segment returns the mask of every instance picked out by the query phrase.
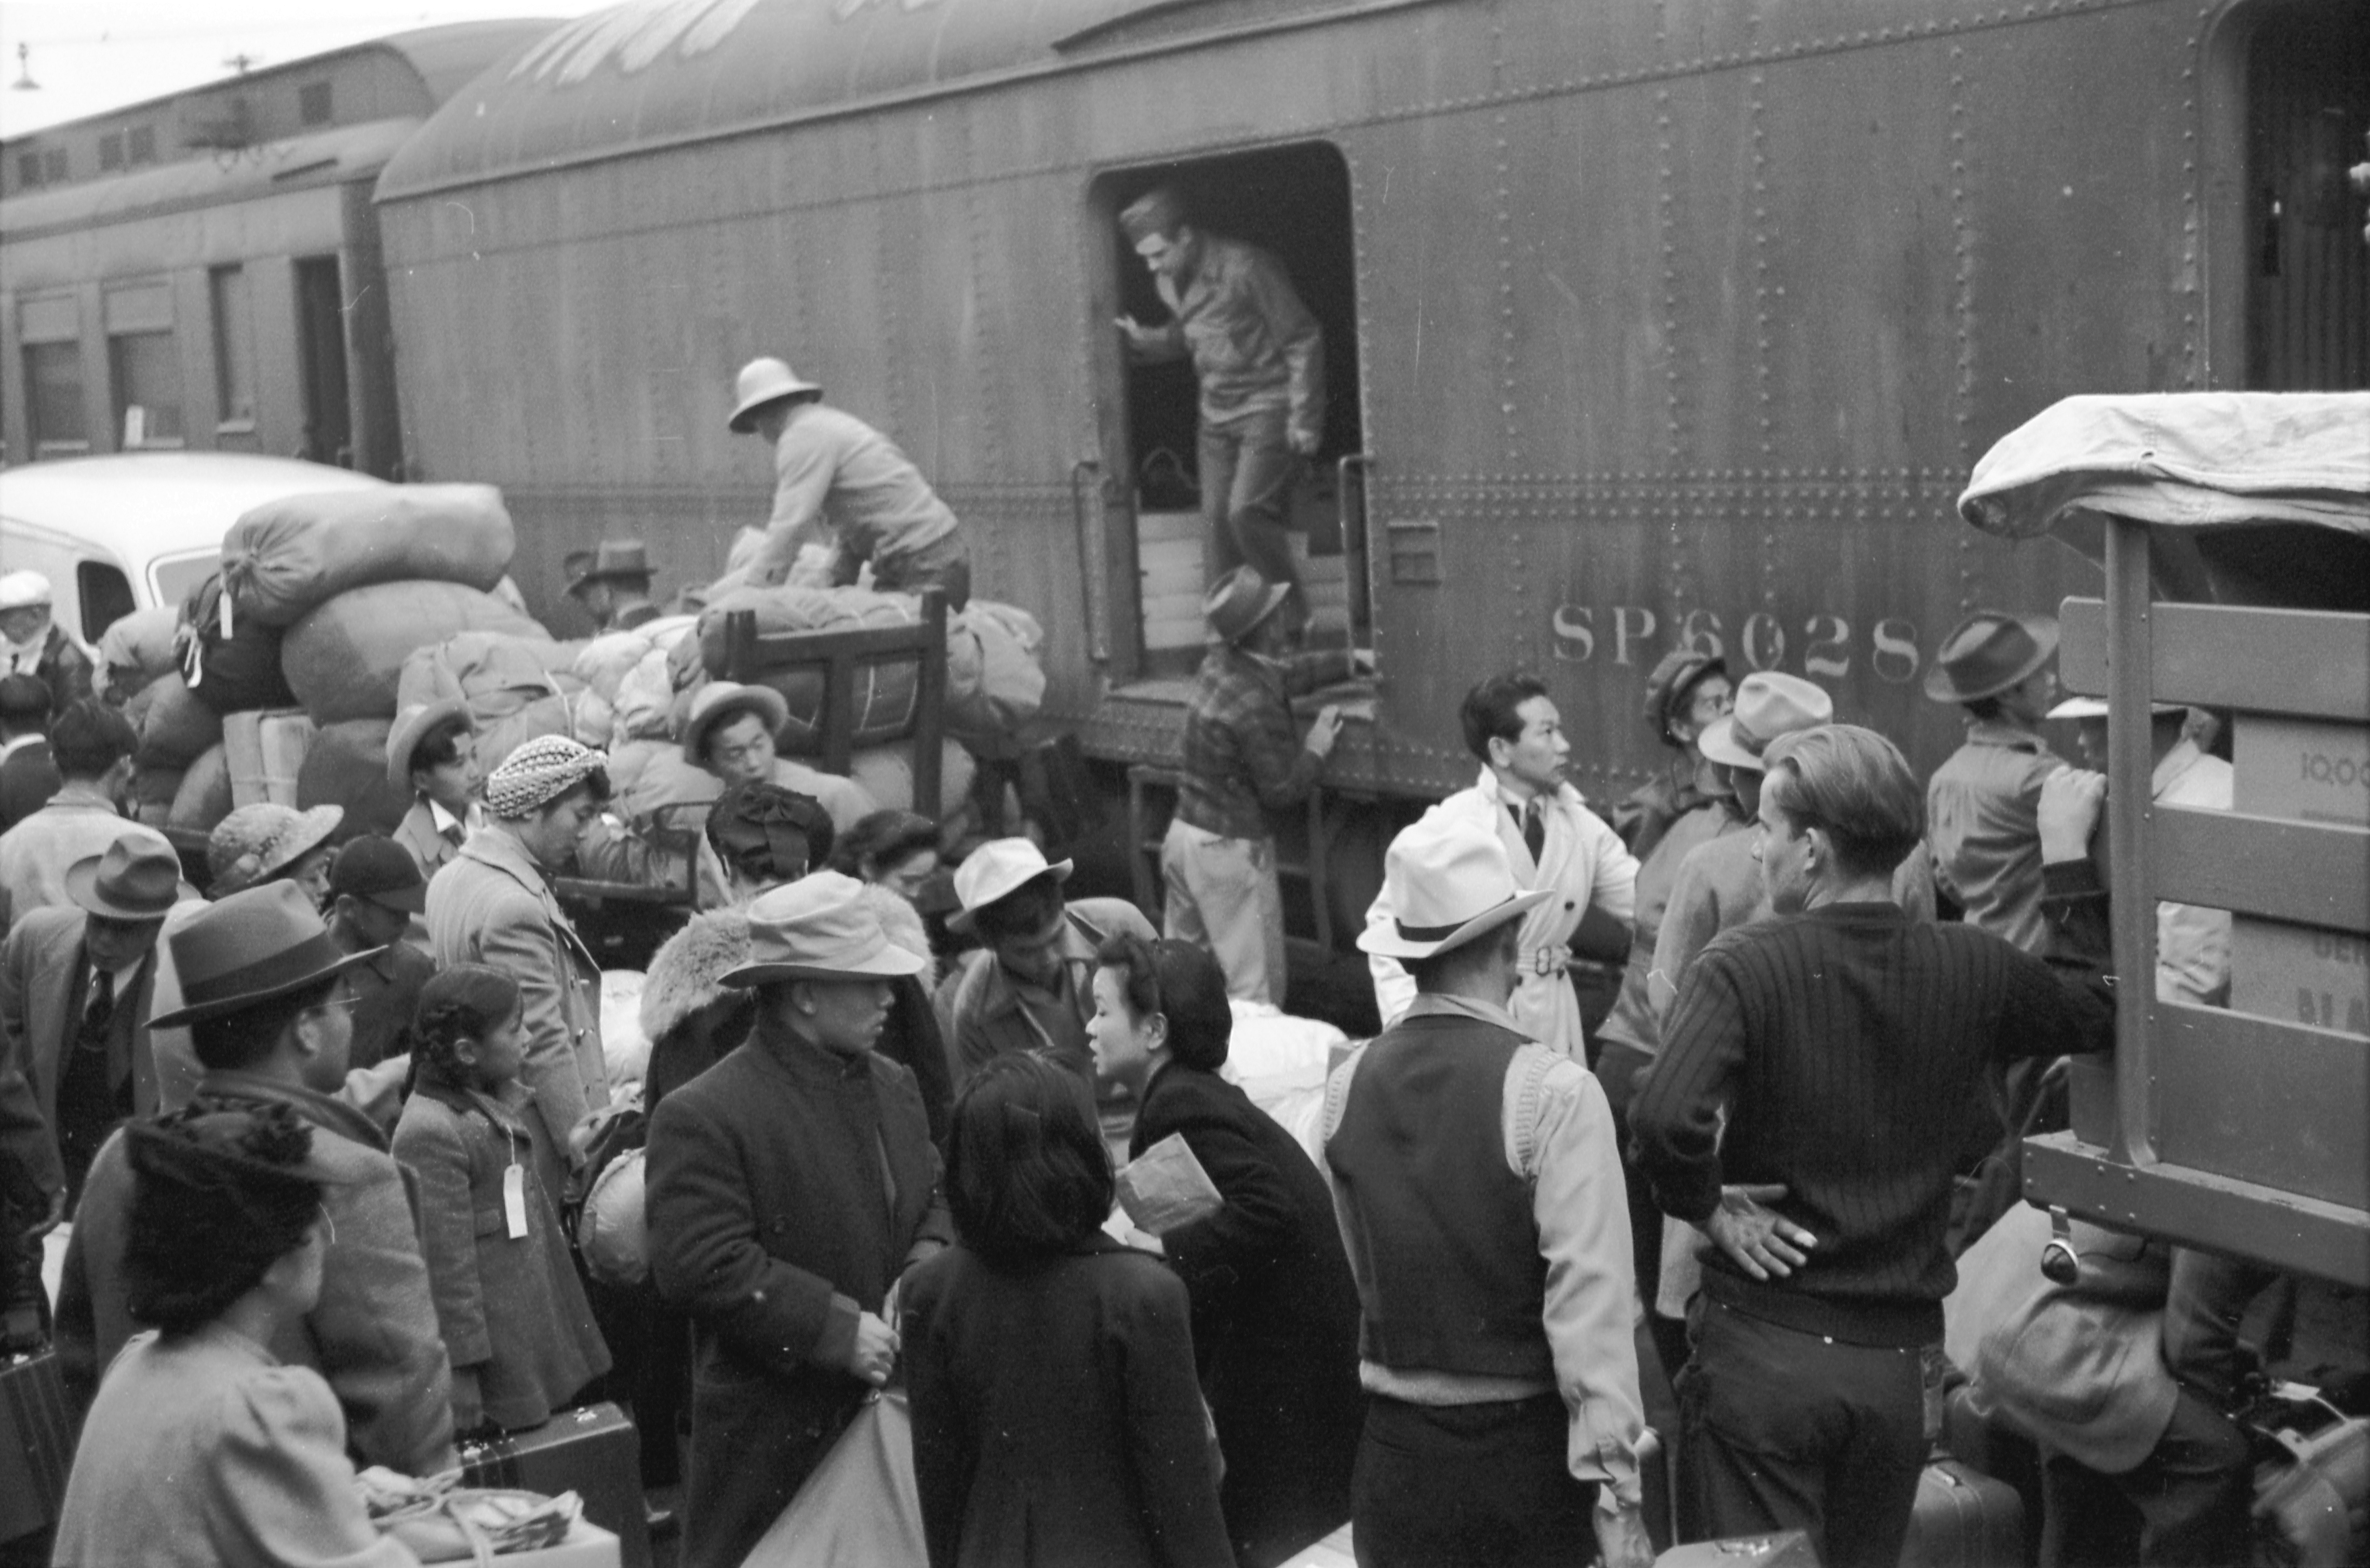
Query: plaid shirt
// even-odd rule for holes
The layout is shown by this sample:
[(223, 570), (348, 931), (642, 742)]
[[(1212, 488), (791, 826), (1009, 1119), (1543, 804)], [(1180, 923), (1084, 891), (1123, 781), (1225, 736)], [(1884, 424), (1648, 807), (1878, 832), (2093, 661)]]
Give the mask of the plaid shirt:
[(1304, 801), (1322, 770), (1323, 761), (1306, 750), (1287, 702), (1288, 696), (1348, 677), (1353, 666), (1348, 651), (1305, 654), (1280, 667), (1269, 666), (1231, 645), (1220, 644), (1206, 653), (1189, 700), (1182, 745), (1182, 774), (1177, 818), (1219, 836), (1261, 839), (1271, 836), (1265, 813)]

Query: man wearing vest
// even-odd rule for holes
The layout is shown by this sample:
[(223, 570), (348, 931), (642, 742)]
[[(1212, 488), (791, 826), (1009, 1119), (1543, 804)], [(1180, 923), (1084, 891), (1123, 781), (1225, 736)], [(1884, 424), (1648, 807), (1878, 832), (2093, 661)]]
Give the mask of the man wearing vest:
[(1352, 1487), (1353, 1528), (1362, 1568), (1409, 1568), (1444, 1562), (1557, 1565), (1587, 1561), (1594, 1542), (1609, 1568), (1643, 1568), (1653, 1557), (1643, 1524), (1636, 1448), (1642, 1426), (1632, 1325), (1634, 1280), (1623, 1182), (1605, 1095), (1583, 1065), (1530, 1038), (1505, 1009), (1516, 984), (1523, 917), (1552, 894), (1519, 892), (1502, 839), (1490, 825), (1436, 812), (1398, 835), (1386, 859), (1389, 923), (1369, 926), (1357, 945), (1407, 966), (1418, 993), (1396, 1024), (1332, 1075), (1325, 1105), (1326, 1164), (1361, 1304), (1361, 1381), (1370, 1397)]

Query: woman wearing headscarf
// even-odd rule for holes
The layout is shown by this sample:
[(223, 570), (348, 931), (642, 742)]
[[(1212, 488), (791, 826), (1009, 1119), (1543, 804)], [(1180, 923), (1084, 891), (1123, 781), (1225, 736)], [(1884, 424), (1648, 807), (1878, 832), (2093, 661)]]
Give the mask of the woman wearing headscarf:
[(51, 1561), (63, 1568), (112, 1568), (130, 1562), (175, 1568), (411, 1568), (414, 1554), (370, 1523), (346, 1451), (346, 1424), (336, 1395), (318, 1372), (280, 1363), (265, 1347), (300, 1322), (320, 1296), (328, 1225), (321, 1194), (339, 1169), (313, 1159), (313, 1129), (286, 1104), (212, 1102), (128, 1127), (124, 1134), (133, 1182), (124, 1264), (131, 1312), (151, 1329), (132, 1338), (109, 1368), (81, 1433)]
[(1140, 1106), (1128, 1150), (1132, 1159), (1171, 1136), (1182, 1138), (1224, 1200), (1216, 1214), (1164, 1233), (1158, 1243), (1191, 1295), (1193, 1344), (1226, 1464), (1220, 1497), (1237, 1561), (1247, 1568), (1271, 1568), (1351, 1517), (1351, 1474), (1364, 1415), (1358, 1369), (1359, 1302), (1325, 1180), (1294, 1136), (1222, 1076), (1233, 1023), (1223, 971), (1206, 951), (1187, 942), (1116, 938), (1099, 950), (1090, 1033), (1099, 1078), (1126, 1086)]

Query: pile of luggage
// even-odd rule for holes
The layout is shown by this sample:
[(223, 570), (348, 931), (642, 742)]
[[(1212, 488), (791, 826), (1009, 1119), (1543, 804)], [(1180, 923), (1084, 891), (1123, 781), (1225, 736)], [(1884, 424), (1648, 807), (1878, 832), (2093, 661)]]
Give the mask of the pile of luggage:
[[(140, 819), (162, 826), (208, 831), (237, 804), (341, 805), (346, 832), (389, 832), (410, 802), (385, 777), (385, 740), (400, 708), (458, 697), (477, 721), (477, 760), (486, 771), (533, 736), (559, 732), (608, 750), (621, 813), (633, 820), (713, 799), (721, 786), (682, 756), (677, 739), (693, 694), (725, 669), (725, 617), (754, 609), (762, 631), (817, 631), (917, 623), (919, 600), (860, 588), (729, 588), (699, 610), (588, 640), (559, 641), (529, 614), (508, 575), (517, 538), (498, 490), (489, 485), (436, 484), (290, 497), (249, 510), (224, 536), (221, 569), (177, 608), (123, 617), (101, 640), (101, 675), (141, 734), (132, 794)], [(941, 801), (952, 809), (970, 792), (977, 755), (1005, 756), (1043, 700), (1042, 629), (1025, 610), (975, 599), (948, 620), (947, 738), (941, 758)], [(911, 807), (918, 680), (912, 663), (870, 666), (858, 685), (851, 776), (884, 806)], [(815, 670), (788, 670), (767, 678), (790, 707), (783, 754), (819, 762), (822, 680)]]

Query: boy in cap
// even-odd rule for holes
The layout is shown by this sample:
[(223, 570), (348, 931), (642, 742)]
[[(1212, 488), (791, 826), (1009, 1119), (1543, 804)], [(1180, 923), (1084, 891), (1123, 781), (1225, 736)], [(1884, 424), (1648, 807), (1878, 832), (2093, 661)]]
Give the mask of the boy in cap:
[(433, 956), (438, 963), (481, 963), (508, 974), (522, 988), (524, 1065), (520, 1075), (544, 1124), (537, 1174), (547, 1193), (566, 1190), (560, 1157), (579, 1119), (610, 1102), (601, 1032), (600, 966), (554, 895), (549, 880), (569, 867), (586, 824), (608, 796), (605, 755), (561, 736), (541, 736), (523, 743), (489, 774), (484, 787), (487, 821), (470, 833), (459, 854), (428, 886), (426, 917)]
[(782, 359), (761, 356), (742, 367), (736, 378), (736, 404), (728, 422), (732, 432), (759, 435), (773, 448), (777, 480), (773, 506), (759, 551), (746, 570), (752, 583), (780, 583), (789, 577), (806, 546), (828, 544), (834, 552), (828, 584), (853, 585), (869, 563), (874, 589), (915, 594), (931, 586), (943, 591), (950, 612), (963, 608), (971, 592), (971, 563), (957, 519), (915, 466), (886, 435), (852, 415), (822, 403), (822, 386), (800, 379)]
[[(324, 1200), (329, 1232), (318, 1302), (265, 1347), (282, 1362), (314, 1367), (328, 1378), (346, 1416), (351, 1445), (364, 1461), (422, 1476), (454, 1465), (449, 1371), (403, 1175), (377, 1125), (337, 1096), (345, 1078), (353, 999), (343, 977), (364, 959), (342, 951), (297, 886), (279, 880), (208, 905), (167, 937), (182, 986), (184, 1007), (156, 1023), (189, 1027), (204, 1072), (192, 1107), (286, 1106), (312, 1128), (313, 1154), (337, 1175)], [(100, 1148), (75, 1223), (59, 1292), (57, 1347), (71, 1400), (86, 1409), (101, 1375), (136, 1330), (127, 1265), (133, 1176), (121, 1133)]]
[(721, 979), (757, 993), (754, 1034), (713, 1067), (665, 1096), (652, 1116), (648, 1145), (648, 1210), (653, 1275), (663, 1299), (692, 1315), (696, 1339), (690, 1463), (682, 1547), (683, 1568), (737, 1568), (895, 1363), (893, 1290), (903, 1270), (951, 1239), (926, 1113), (912, 1075), (873, 1048), (891, 1004), (891, 979), (918, 973), (926, 961), (891, 943), (861, 883), (825, 870), (769, 892), (748, 907), (750, 958)]
[(1122, 899), (1100, 897), (1064, 902), (1060, 889), (1074, 869), (1070, 860), (1049, 863), (1034, 841), (1015, 837), (989, 841), (973, 849), (953, 874), (953, 888), (961, 907), (946, 923), (958, 935), (978, 934), (985, 951), (966, 954), (944, 989), (940, 1022), (954, 1067), (957, 1091), (985, 1062), (1005, 1052), (1040, 1050), (1095, 1085), (1094, 1058), (1086, 1026), (1095, 1011), (1092, 986), (1098, 948), (1114, 937), (1155, 938), (1151, 924), (1133, 905)]
[(42, 573), (29, 569), (0, 574), (0, 674), (24, 674), (41, 679), (50, 695), (52, 719), (61, 716), (72, 703), (93, 695), (92, 663), (81, 645), (52, 619), (52, 585)]
[(1177, 190), (1160, 186), (1127, 204), (1117, 220), (1127, 241), (1145, 262), (1172, 320), (1152, 328), (1122, 316), (1117, 323), (1128, 358), (1142, 363), (1191, 358), (1200, 387), (1197, 448), (1201, 497), (1210, 541), (1208, 559), (1212, 582), (1246, 562), (1271, 582), (1298, 586), (1283, 515), (1292, 483), (1321, 444), (1326, 409), (1322, 329), (1296, 294), (1283, 263), (1265, 249), (1196, 226)]
[(1965, 921), (2002, 936), (2028, 953), (2042, 953), (2048, 940), (2040, 905), (2043, 883), (2037, 819), (2041, 782), (2065, 764), (2049, 750), (2039, 727), (2057, 697), (2054, 661), (2060, 632), (2054, 618), (1981, 609), (1963, 620), (1944, 640), (1923, 686), (1927, 698), (1966, 709), (1967, 741), (1931, 776), (1925, 803), (1934, 876), (1939, 889), (1962, 910)]
[(1286, 983), (1282, 900), (1268, 813), (1299, 805), (1316, 786), (1340, 732), (1342, 715), (1335, 704), (1320, 709), (1304, 741), (1289, 708), (1290, 696), (1350, 676), (1360, 667), (1353, 652), (1297, 653), (1303, 617), (1287, 582), (1271, 582), (1245, 565), (1222, 577), (1203, 601), (1211, 642), (1187, 699), (1179, 800), (1160, 853), (1165, 892), (1162, 935), (1203, 946), (1219, 961), (1234, 998), (1283, 1005)]
[(365, 1069), (409, 1054), (412, 1024), (422, 986), (436, 972), (436, 966), (423, 951), (403, 939), (414, 919), (426, 912), (427, 885), (408, 853), (390, 837), (362, 835), (339, 847), (330, 869), (331, 935), (347, 952), (365, 955), (364, 962), (348, 972), (347, 982), (357, 1000), (350, 1066)]
[(1361, 1305), (1360, 1379), (1370, 1396), (1352, 1495), (1359, 1561), (1375, 1568), (1410, 1568), (1448, 1562), (1518, 1565), (1582, 1562), (1596, 1549), (1609, 1568), (1643, 1568), (1651, 1561), (1635, 1449), (1643, 1427), (1632, 1326), (1634, 1286), (1620, 1170), (1603, 1092), (1582, 1064), (1535, 1041), (1506, 1009), (1518, 977), (1522, 918), (1553, 893), (1520, 891), (1500, 836), (1476, 821), (1434, 812), (1399, 834), (1386, 853), (1386, 893), (1392, 916), (1360, 933), (1360, 950), (1396, 960), (1413, 974), (1419, 993), (1395, 1025), (1334, 1071), (1324, 1100), (1324, 1159)]

